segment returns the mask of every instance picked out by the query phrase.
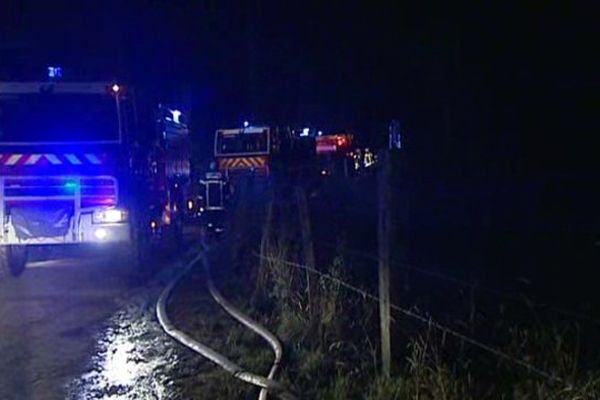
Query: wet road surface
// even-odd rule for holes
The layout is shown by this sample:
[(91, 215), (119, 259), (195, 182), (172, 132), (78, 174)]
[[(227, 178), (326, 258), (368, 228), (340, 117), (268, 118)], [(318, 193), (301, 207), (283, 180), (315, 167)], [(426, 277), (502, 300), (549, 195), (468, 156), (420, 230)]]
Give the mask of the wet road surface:
[(169, 399), (178, 397), (169, 387), (172, 383), (168, 373), (178, 365), (177, 352), (181, 350), (162, 333), (154, 317), (154, 302), (162, 285), (160, 281), (142, 288), (130, 288), (128, 284), (128, 268), (117, 258), (110, 258), (101, 253), (91, 252), (47, 261), (30, 262), (26, 271), (20, 278), (0, 281), (0, 399), (12, 400), (99, 399)]

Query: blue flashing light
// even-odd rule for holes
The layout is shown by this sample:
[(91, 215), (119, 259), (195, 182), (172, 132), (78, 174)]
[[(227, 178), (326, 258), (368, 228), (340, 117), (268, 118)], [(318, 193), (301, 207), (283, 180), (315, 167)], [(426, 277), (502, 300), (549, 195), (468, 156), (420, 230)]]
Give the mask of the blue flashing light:
[(243, 126), (245, 127), (243, 128), (247, 128), (249, 127), (249, 123), (248, 121), (244, 121)]
[(48, 69), (48, 77), (54, 79), (63, 77), (62, 76), (62, 68), (60, 67), (49, 66)]
[(309, 128), (304, 128), (300, 134), (300, 136), (304, 137), (309, 136), (310, 130)]

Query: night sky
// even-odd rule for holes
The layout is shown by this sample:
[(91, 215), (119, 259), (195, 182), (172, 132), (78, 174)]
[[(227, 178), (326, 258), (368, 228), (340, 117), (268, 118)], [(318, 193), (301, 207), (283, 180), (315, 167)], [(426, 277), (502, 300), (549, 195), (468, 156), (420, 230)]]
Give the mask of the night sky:
[(577, 173), (592, 169), (595, 156), (591, 112), (599, 87), (593, 57), (598, 39), (590, 11), (566, 2), (498, 2), (494, 5), (409, 2), (391, 7), (392, 2), (364, 2), (168, 1), (31, 1), (5, 0), (0, 7), (0, 78), (38, 78), (49, 64), (62, 65), (69, 75), (87, 79), (106, 78), (130, 82), (149, 99), (183, 104), (192, 111), (197, 134), (207, 134), (217, 127), (236, 125), (245, 119), (274, 124), (310, 124), (328, 131), (347, 129), (373, 143), (391, 117), (401, 120), (419, 168), (449, 168), (457, 173), (473, 170), (519, 169), (533, 173)]
[(539, 273), (545, 283), (566, 284), (565, 267), (578, 269), (571, 287), (580, 289), (584, 283), (595, 284), (599, 259), (600, 225), (598, 178), (597, 113), (599, 86), (597, 61), (598, 27), (592, 11), (572, 2), (505, 1), (440, 4), (409, 1), (395, 6), (377, 2), (345, 2), (187, 1), (180, 0), (29, 1), (3, 0), (0, 4), (0, 79), (40, 79), (47, 65), (61, 65), (69, 79), (113, 79), (135, 85), (138, 101), (165, 102), (190, 111), (196, 154), (210, 155), (212, 134), (216, 128), (239, 126), (246, 119), (258, 124), (311, 126), (329, 132), (348, 130), (364, 144), (378, 148), (391, 118), (398, 118), (404, 130), (405, 152), (398, 193), (409, 193), (411, 241), (414, 254), (438, 254), (437, 264), (474, 266), (514, 274)]

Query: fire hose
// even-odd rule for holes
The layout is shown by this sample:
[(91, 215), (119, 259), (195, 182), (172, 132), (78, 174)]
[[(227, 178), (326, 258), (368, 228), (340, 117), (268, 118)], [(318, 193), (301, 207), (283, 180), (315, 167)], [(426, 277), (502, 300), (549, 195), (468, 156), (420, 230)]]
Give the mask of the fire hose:
[[(166, 333), (177, 341), (221, 367), (233, 376), (238, 379), (261, 388), (259, 400), (266, 400), (268, 392), (283, 400), (296, 400), (295, 396), (288, 391), (281, 383), (273, 379), (278, 368), (283, 354), (281, 344), (277, 338), (265, 328), (235, 307), (220, 294), (213, 282), (210, 273), (210, 266), (206, 258), (206, 247), (203, 243), (204, 251), (197, 254), (171, 282), (163, 289), (156, 306), (156, 311), (159, 322)], [(275, 359), (267, 377), (250, 372), (233, 362), (223, 355), (196, 340), (189, 335), (177, 329), (170, 320), (166, 311), (166, 307), (173, 290), (180, 281), (197, 262), (202, 262), (206, 272), (208, 289), (214, 300), (231, 316), (266, 340), (272, 348), (275, 355)]]

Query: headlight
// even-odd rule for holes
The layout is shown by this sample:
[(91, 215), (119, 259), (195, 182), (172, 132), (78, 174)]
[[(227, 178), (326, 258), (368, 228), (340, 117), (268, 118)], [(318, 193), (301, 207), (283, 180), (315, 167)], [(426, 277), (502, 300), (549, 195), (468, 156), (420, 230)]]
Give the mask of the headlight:
[(99, 210), (94, 212), (92, 219), (93, 223), (119, 223), (127, 221), (127, 211), (118, 209), (106, 209), (104, 210)]

